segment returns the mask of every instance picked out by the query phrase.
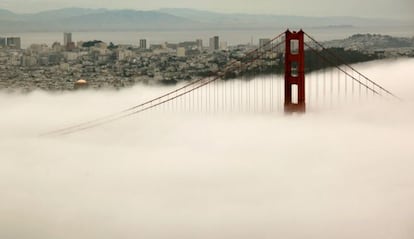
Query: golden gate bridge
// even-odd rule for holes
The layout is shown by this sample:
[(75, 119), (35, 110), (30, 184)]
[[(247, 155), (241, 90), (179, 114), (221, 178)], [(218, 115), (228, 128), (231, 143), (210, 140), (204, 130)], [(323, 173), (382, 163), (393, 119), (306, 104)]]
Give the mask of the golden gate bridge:
[[(66, 135), (96, 127), (149, 111), (176, 112), (198, 112), (202, 113), (225, 112), (273, 112), (282, 111), (289, 114), (294, 113), (304, 113), (309, 108), (327, 104), (332, 106), (336, 102), (361, 100), (375, 97), (399, 99), (397, 96), (350, 65), (332, 50), (326, 48), (320, 43), (302, 30), (296, 32), (287, 30), (254, 50), (249, 52), (241, 59), (232, 61), (206, 77), (195, 80), (162, 95), (112, 114), (43, 134), (45, 136), (51, 136)], [(275, 67), (277, 59), (282, 59), (284, 66), (284, 76), (279, 76), (274, 74), (264, 75), (254, 71), (264, 63), (264, 59), (270, 59), (274, 61)], [(313, 69), (305, 65), (305, 50), (312, 52), (316, 56), (312, 60), (317, 61), (317, 69)], [(235, 74), (239, 76), (237, 80), (226, 78), (230, 74)]]

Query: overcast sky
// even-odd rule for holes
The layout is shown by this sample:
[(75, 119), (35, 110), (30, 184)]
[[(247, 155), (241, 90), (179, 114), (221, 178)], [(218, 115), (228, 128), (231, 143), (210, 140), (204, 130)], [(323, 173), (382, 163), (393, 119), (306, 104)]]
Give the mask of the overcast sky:
[(279, 0), (256, 0), (252, 1), (240, 0), (153, 0), (84, 0), (0, 0), (0, 8), (8, 9), (17, 12), (29, 12), (69, 7), (105, 8), (114, 9), (127, 8), (141, 10), (150, 10), (162, 8), (192, 8), (225, 12), (261, 13), (274, 14), (298, 15), (317, 16), (349, 16), (372, 17), (397, 18), (407, 18), (414, 19), (414, 0), (311, 0), (283, 1)]

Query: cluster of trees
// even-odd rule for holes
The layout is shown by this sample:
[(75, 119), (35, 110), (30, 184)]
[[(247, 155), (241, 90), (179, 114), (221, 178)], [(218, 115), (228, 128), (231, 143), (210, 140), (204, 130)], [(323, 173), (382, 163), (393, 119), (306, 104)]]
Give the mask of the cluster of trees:
[(83, 47), (87, 48), (95, 46), (95, 45), (103, 43), (102, 41), (98, 40), (94, 40), (92, 41), (88, 41), (83, 43), (82, 46)]
[(338, 66), (345, 64), (350, 64), (369, 61), (373, 60), (378, 59), (376, 55), (370, 55), (359, 51), (351, 50), (345, 50), (342, 48), (331, 48), (318, 51), (310, 50), (312, 49), (305, 50), (305, 71), (310, 72), (326, 68)]
[[(328, 48), (320, 51), (316, 51), (309, 49), (305, 50), (305, 72), (307, 73), (323, 69), (328, 68), (334, 67), (346, 64), (351, 64), (370, 61), (374, 60), (379, 58), (375, 55), (371, 55), (359, 51), (351, 50), (346, 50), (342, 48)], [(262, 74), (284, 74), (284, 62), (283, 55), (279, 54), (275, 59), (266, 58), (262, 60), (264, 64), (259, 64), (244, 68), (242, 72), (226, 72), (225, 77), (226, 79), (230, 79), (242, 76), (253, 77)]]

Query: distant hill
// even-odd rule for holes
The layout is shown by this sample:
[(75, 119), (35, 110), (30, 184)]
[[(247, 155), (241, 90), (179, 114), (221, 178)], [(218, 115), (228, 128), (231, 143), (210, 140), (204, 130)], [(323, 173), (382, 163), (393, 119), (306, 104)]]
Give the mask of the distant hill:
[(67, 31), (110, 30), (141, 30), (184, 29), (198, 28), (203, 24), (188, 19), (157, 11), (114, 10), (96, 9), (68, 8), (31, 14), (15, 14), (6, 10), (0, 10), (0, 31), (12, 32), (35, 31)]
[(329, 47), (339, 47), (347, 49), (362, 50), (372, 50), (393, 48), (397, 48), (414, 47), (414, 37), (410, 38), (402, 37), (394, 37), (386, 35), (374, 34), (356, 34), (352, 36), (345, 39), (337, 40), (333, 40), (324, 42), (324, 46)]
[(15, 20), (18, 16), (18, 15), (13, 13), (13, 12), (7, 10), (1, 9), (0, 10), (0, 21), (2, 21)]
[(73, 17), (64, 18), (63, 23), (64, 27), (69, 29), (80, 30), (90, 29), (97, 30), (156, 30), (173, 29), (194, 28), (198, 26), (198, 23), (187, 19), (163, 13), (152, 11), (144, 11), (123, 10), (119, 11), (110, 11), (95, 13)]
[(312, 17), (296, 16), (245, 14), (228, 14), (188, 9), (162, 9), (155, 11), (117, 10), (97, 9), (75, 8), (66, 8), (64, 9), (53, 10), (30, 14), (18, 14), (5, 10), (0, 9), (0, 31), (9, 32), (40, 31), (105, 31), (116, 30), (120, 31), (131, 30), (188, 30), (195, 29), (199, 30), (214, 29), (268, 29), (278, 27), (300, 27), (363, 26), (405, 25), (404, 23), (391, 20), (348, 17)]
[(14, 13), (8, 10), (2, 9), (0, 9), (0, 15), (5, 16), (9, 16), (16, 15)]
[(104, 13), (108, 11), (109, 10), (103, 9), (97, 9), (75, 8), (65, 8), (63, 9), (45, 11), (33, 14), (27, 14), (23, 16), (30, 20), (52, 20), (70, 18), (75, 18), (81, 16), (100, 13)]
[(321, 27), (344, 26), (382, 26), (405, 25), (410, 23), (386, 19), (377, 19), (354, 17), (314, 17), (300, 16), (278, 15), (243, 14), (228, 14), (181, 8), (163, 8), (158, 11), (173, 15), (194, 20), (196, 21), (223, 27), (240, 28), (248, 28), (257, 27), (261, 28), (284, 27)]

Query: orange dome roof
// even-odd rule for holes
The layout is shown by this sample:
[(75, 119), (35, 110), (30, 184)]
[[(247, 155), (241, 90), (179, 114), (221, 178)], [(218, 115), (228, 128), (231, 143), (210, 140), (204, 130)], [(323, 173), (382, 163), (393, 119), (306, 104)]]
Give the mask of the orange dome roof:
[(76, 84), (86, 84), (87, 82), (87, 81), (83, 79), (79, 79), (81, 80), (76, 81)]

